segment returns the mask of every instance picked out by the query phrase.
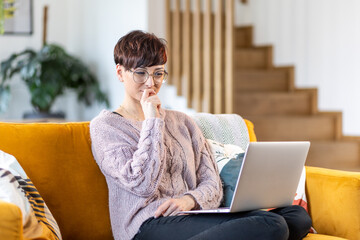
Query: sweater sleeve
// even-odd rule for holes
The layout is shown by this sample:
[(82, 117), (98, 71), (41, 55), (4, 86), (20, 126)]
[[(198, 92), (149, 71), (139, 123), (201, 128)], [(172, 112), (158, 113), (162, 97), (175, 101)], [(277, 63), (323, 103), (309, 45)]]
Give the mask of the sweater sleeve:
[(157, 188), (158, 183), (164, 168), (164, 156), (165, 154), (163, 140), (163, 136), (164, 120), (157, 118), (152, 118), (144, 121), (140, 133), (140, 137), (137, 143), (131, 127), (127, 126), (121, 127), (122, 131), (115, 129), (111, 126), (97, 122), (90, 125), (90, 130), (92, 142), (92, 147), (94, 156), (104, 175), (111, 178), (114, 182), (122, 188), (138, 196), (145, 197), (151, 196)]
[(196, 188), (185, 193), (192, 195), (195, 199), (200, 209), (210, 209), (219, 207), (223, 197), (223, 191), (222, 184), (217, 166), (213, 157), (210, 153), (210, 149), (201, 131), (193, 121), (189, 118), (190, 124), (190, 128), (189, 128), (192, 132), (193, 146), (195, 154), (195, 166), (196, 172), (197, 184)]

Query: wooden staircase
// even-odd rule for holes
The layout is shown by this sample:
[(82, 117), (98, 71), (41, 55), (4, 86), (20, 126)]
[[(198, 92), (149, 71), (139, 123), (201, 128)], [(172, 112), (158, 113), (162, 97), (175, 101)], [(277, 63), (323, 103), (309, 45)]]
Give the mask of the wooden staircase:
[(253, 45), (253, 28), (250, 26), (235, 28), (234, 39), (234, 69), (233, 98), (233, 112), (237, 113), (253, 122), (255, 126), (255, 131), (259, 141), (311, 140), (310, 152), (307, 161), (307, 165), (338, 169), (360, 171), (360, 137), (347, 137), (342, 135), (342, 112), (318, 112), (317, 95), (317, 88), (303, 89), (296, 88), (294, 82), (294, 67), (274, 67), (272, 60), (272, 46), (263, 46), (259, 47)]
[[(317, 89), (313, 88), (300, 89), (295, 87), (294, 66), (273, 66), (273, 46), (253, 46), (253, 26), (239, 27), (234, 27), (234, 0), (203, 0), (205, 8), (201, 8), (201, 0), (166, 0), (166, 6), (167, 38), (169, 46), (169, 60), (167, 66), (170, 74), (168, 83), (176, 86), (178, 95), (186, 97), (189, 106), (199, 112), (222, 113), (236, 113), (253, 122), (255, 126), (255, 132), (259, 141), (293, 141), (303, 140), (312, 141), (306, 165), (353, 171), (360, 171), (360, 137), (342, 136), (342, 112), (322, 112), (318, 110), (318, 102)], [(217, 7), (213, 10), (214, 2)]]

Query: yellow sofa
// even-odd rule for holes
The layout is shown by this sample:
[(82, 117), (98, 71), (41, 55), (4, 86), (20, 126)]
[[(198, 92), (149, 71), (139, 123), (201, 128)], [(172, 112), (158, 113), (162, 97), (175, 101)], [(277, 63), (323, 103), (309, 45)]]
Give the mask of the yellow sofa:
[[(100, 240), (113, 239), (112, 237), (108, 207), (108, 194), (106, 182), (92, 156), (88, 121), (79, 123), (0, 123), (0, 149), (16, 157), (41, 194), (58, 223), (64, 240), (88, 240), (95, 239)], [(360, 173), (352, 173), (311, 167), (307, 167), (307, 194), (311, 216), (313, 220), (313, 225), (320, 234), (310, 234), (306, 239), (345, 239), (360, 240)], [(15, 205), (0, 201), (0, 239), (13, 240), (25, 239), (22, 234), (21, 214), (19, 208)], [(256, 140), (252, 124), (247, 121), (247, 125), (250, 132), (250, 137), (252, 141)]]

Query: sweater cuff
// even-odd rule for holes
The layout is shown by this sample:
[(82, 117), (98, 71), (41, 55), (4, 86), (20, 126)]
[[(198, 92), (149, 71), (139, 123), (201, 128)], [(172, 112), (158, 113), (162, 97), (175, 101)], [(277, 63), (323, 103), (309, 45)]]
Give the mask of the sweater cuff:
[(196, 206), (195, 205), (194, 210), (199, 210), (204, 209), (204, 207), (201, 201), (201, 197), (199, 193), (196, 191), (191, 191), (184, 193), (184, 195), (188, 195), (190, 196), (194, 199)]
[(149, 119), (145, 119), (142, 124), (142, 129), (148, 131), (150, 131), (163, 128), (164, 124), (164, 120), (160, 118), (147, 118)]
[(195, 204), (195, 205), (192, 210), (199, 210), (200, 208), (200, 206), (197, 201), (193, 195), (189, 193), (185, 193), (184, 196), (188, 196), (192, 198)]

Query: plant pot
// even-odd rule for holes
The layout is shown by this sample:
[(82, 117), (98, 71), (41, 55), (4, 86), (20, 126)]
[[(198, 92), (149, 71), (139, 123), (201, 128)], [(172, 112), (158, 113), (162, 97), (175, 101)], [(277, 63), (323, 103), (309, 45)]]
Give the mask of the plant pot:
[(38, 112), (34, 111), (32, 112), (25, 112), (23, 115), (23, 119), (65, 119), (65, 113), (61, 112), (57, 112), (53, 113), (49, 112)]

